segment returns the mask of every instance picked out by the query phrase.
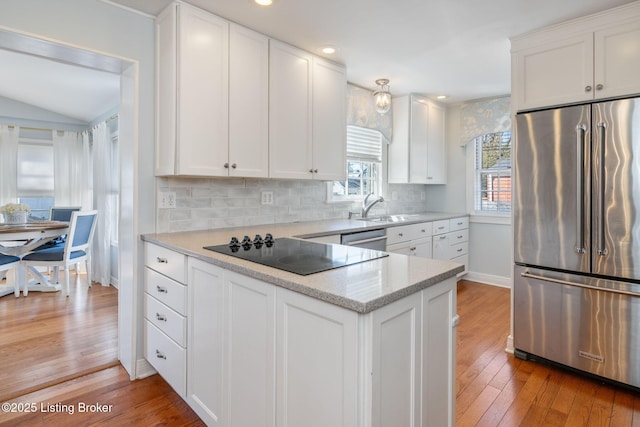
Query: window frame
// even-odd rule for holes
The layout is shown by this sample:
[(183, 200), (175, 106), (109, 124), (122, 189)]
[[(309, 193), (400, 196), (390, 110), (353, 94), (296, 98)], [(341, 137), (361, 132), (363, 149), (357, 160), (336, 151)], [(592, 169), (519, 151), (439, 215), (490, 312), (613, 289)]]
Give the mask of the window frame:
[[(507, 129), (502, 131), (487, 132), (472, 139), (466, 144), (467, 160), (467, 171), (469, 171), (467, 181), (467, 209), (470, 214), (470, 221), (478, 223), (499, 224), (511, 224), (513, 205), (508, 211), (480, 210), (478, 202), (480, 189), (478, 178), (481, 176), (482, 170), (477, 168), (477, 157), (478, 149), (477, 144), (487, 135), (509, 132), (510, 136), (511, 151), (510, 158), (513, 159), (513, 142), (514, 134), (512, 130)], [(510, 166), (511, 188), (511, 196), (513, 192), (513, 170)]]
[(327, 184), (327, 203), (342, 202), (358, 202), (363, 200), (367, 194), (349, 195), (340, 196), (333, 193), (333, 188), (336, 183), (346, 183), (345, 188), (348, 188), (349, 174), (350, 167), (349, 163), (368, 163), (372, 165), (377, 165), (376, 175), (375, 179), (369, 179), (372, 183), (371, 190), (374, 194), (382, 195), (384, 187), (384, 179), (385, 145), (383, 135), (379, 130), (350, 125), (348, 125), (347, 130), (351, 128), (364, 133), (371, 133), (371, 138), (374, 134), (379, 137), (380, 149), (379, 160), (376, 160), (373, 156), (369, 157), (364, 156), (360, 157), (350, 156), (348, 148), (346, 148), (347, 153), (345, 166), (346, 170), (346, 177), (344, 181), (329, 181)]

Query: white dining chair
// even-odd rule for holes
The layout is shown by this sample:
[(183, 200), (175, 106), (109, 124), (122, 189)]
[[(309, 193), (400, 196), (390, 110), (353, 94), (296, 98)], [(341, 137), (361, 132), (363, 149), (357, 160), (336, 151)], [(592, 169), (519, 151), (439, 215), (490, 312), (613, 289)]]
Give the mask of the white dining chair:
[[(49, 248), (32, 252), (22, 257), (21, 263), (26, 267), (53, 267), (54, 271), (54, 275), (57, 281), (59, 268), (63, 268), (65, 273), (65, 279), (66, 295), (69, 296), (70, 289), (69, 280), (69, 266), (85, 261), (86, 266), (88, 286), (91, 286), (91, 273), (90, 252), (91, 244), (96, 227), (97, 211), (92, 211), (80, 211), (72, 212), (68, 235), (64, 245), (60, 246), (59, 245)], [(25, 282), (23, 293), (26, 297), (28, 293), (28, 286)], [(78, 274), (78, 268), (75, 273)]]
[[(6, 272), (18, 266), (21, 258), (14, 256), (10, 255), (0, 254), (0, 272)], [(14, 284), (14, 288), (13, 292), (17, 298), (19, 295), (19, 283), (15, 282)], [(0, 295), (1, 296), (9, 294), (11, 292), (7, 292)]]

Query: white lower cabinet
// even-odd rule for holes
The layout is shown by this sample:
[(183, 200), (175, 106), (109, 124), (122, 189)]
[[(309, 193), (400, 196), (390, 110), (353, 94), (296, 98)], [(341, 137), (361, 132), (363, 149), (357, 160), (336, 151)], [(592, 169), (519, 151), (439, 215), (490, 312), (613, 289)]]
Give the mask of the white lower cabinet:
[(223, 269), (208, 263), (189, 258), (189, 299), (191, 307), (189, 329), (187, 401), (194, 410), (208, 425), (227, 426), (274, 426), (275, 420), (274, 396), (275, 392), (274, 376), (275, 368), (275, 290), (274, 286)]
[(358, 313), (305, 296), (282, 288), (277, 288), (277, 373), (276, 377), (277, 389), (277, 426), (334, 427), (357, 427), (358, 345)]
[[(147, 359), (158, 358), (154, 365), (162, 376), (176, 386), (186, 387), (186, 401), (207, 425), (231, 427), (258, 426), (282, 427), (289, 426), (322, 427), (453, 426), (454, 415), (456, 295), (456, 279), (451, 278), (365, 314), (359, 313), (234, 272), (188, 256), (187, 347), (182, 348), (147, 319)], [(159, 302), (148, 304), (148, 317), (154, 317)], [(177, 323), (170, 333), (179, 335), (180, 327)]]

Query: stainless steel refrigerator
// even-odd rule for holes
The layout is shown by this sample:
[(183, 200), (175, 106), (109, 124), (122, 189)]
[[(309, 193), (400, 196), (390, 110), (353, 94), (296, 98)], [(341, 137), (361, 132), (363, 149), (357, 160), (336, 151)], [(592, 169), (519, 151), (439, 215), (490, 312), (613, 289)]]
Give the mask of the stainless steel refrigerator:
[(524, 113), (516, 115), (513, 211), (514, 215), (514, 344), (517, 356), (542, 358), (635, 387), (640, 387), (640, 97)]

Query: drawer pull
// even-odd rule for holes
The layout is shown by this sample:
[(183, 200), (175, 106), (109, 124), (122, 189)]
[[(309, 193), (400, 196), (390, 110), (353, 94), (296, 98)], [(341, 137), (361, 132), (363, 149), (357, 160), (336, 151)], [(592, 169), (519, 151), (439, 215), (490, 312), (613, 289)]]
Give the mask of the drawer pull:
[(424, 229), (421, 230), (422, 233), (426, 233), (426, 230)]
[(457, 225), (461, 226), (462, 225), (465, 223), (461, 222), (457, 222)]
[(168, 293), (168, 290), (166, 288), (159, 286), (157, 286), (157, 292), (162, 293)]
[(464, 237), (463, 235), (458, 235), (457, 238), (460, 239)]
[(156, 350), (156, 356), (157, 358), (166, 360), (168, 358), (165, 355), (158, 350)]
[(440, 236), (439, 239), (442, 240), (446, 239), (448, 237), (446, 236)]
[(156, 313), (156, 317), (158, 321), (165, 321), (165, 322), (167, 321), (167, 317), (166, 316), (159, 313)]
[(445, 226), (442, 226), (438, 227), (439, 230), (441, 230), (445, 228)]
[(461, 248), (457, 249), (457, 252), (462, 252), (463, 250), (464, 249)]
[(169, 263), (167, 262), (169, 261), (165, 258), (157, 257), (156, 259), (158, 263), (165, 264)]
[(403, 233), (398, 233), (398, 234), (401, 238), (403, 235)]

